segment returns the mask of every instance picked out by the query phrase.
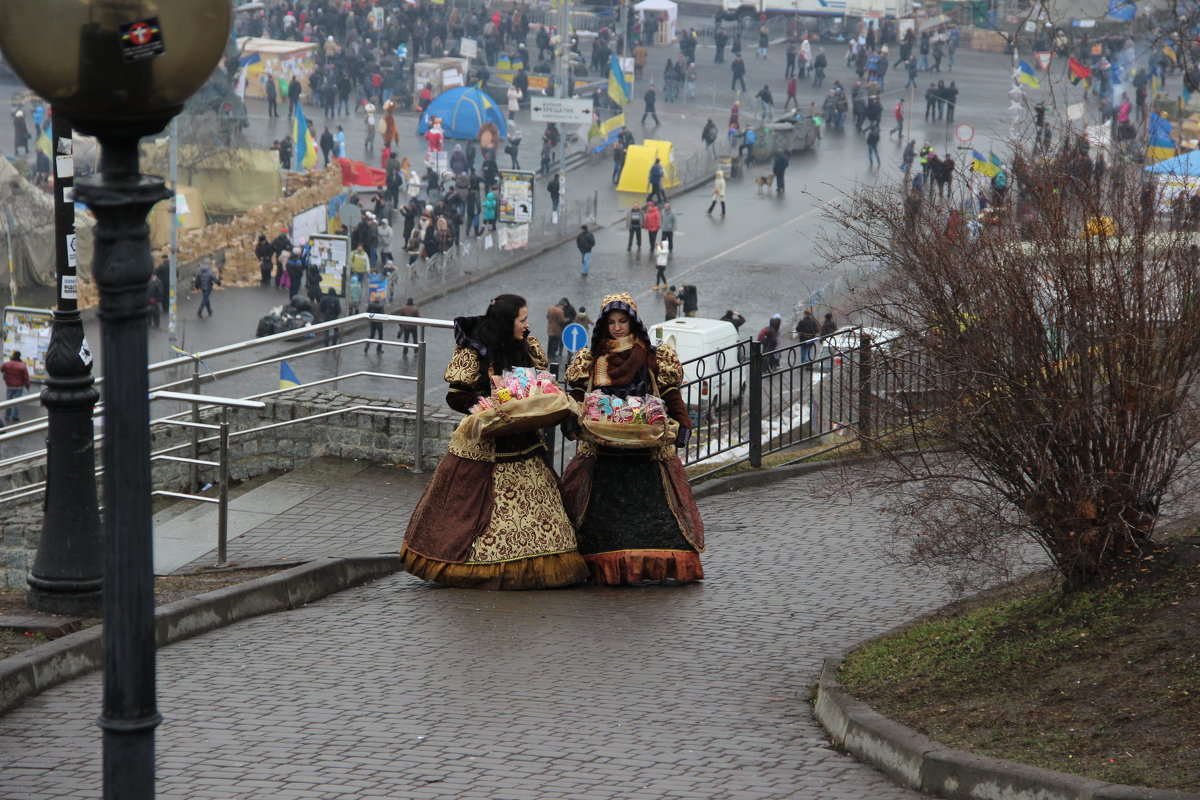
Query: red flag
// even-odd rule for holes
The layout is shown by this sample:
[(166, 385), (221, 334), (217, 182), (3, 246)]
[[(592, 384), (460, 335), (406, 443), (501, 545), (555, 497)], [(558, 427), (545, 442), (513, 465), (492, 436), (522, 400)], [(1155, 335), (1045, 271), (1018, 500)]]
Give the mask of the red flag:
[(1072, 83), (1078, 83), (1079, 80), (1086, 80), (1090, 79), (1091, 69), (1082, 64), (1072, 55), (1069, 60), (1069, 68), (1073, 76)]
[(344, 186), (358, 186), (381, 187), (386, 186), (386, 170), (369, 167), (363, 162), (346, 159), (337, 159), (342, 172), (342, 181)]

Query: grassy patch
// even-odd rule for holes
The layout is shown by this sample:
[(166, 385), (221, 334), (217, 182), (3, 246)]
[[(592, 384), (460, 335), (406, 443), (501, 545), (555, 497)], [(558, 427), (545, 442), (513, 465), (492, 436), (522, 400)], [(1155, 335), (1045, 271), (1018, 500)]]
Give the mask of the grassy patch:
[(848, 690), (883, 713), (952, 747), (1108, 781), (1170, 789), (1196, 789), (1200, 780), (1200, 538), (1174, 542), (1141, 562), (1125, 581), (1104, 588), (1068, 593), (1034, 582), (971, 606), (937, 614), (861, 646), (845, 660), (840, 678)]

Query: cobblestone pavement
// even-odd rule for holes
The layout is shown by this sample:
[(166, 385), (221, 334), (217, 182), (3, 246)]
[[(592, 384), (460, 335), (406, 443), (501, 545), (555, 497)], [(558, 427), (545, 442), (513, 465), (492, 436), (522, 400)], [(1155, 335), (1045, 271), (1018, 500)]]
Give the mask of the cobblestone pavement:
[[(542, 798), (887, 800), (918, 797), (830, 748), (806, 701), (822, 659), (944, 602), (942, 589), (885, 563), (878, 556), (883, 521), (865, 500), (815, 497), (824, 480), (819, 473), (768, 487), (709, 498), (700, 503), (710, 531), (705, 583), (683, 587), (590, 588), (512, 594), (441, 589), (402, 573), (286, 613), (251, 620), (167, 648), (159, 653), (159, 707), (166, 719), (158, 734), (158, 796), (164, 800), (485, 798), (494, 800)], [(0, 720), (0, 795), (9, 800), (99, 796), (100, 736), (93, 722), (99, 710), (100, 677), (96, 673), (39, 696)], [(359, 517), (329, 513), (325, 525), (361, 527)], [(405, 518), (396, 518), (390, 541), (398, 546)], [(331, 513), (344, 507), (332, 496), (326, 504)]]
[[(416, 505), (433, 468), (429, 466), (423, 474), (413, 474), (407, 467), (379, 465), (367, 468), (345, 481), (320, 489), (230, 542), (228, 553), (230, 560), (240, 566), (310, 560), (330, 556), (371, 555), (397, 551), (411, 512)], [(216, 549), (176, 571), (181, 573), (192, 572), (214, 563)]]

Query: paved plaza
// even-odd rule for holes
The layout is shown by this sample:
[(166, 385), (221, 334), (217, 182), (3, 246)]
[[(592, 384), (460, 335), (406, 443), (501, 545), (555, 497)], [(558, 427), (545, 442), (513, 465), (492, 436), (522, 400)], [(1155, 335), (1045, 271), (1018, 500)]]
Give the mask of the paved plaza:
[[(293, 611), (250, 620), (167, 648), (159, 653), (158, 797), (164, 800), (338, 800), (453, 798), (524, 800), (535, 798), (888, 800), (919, 797), (831, 749), (811, 715), (808, 694), (823, 659), (947, 600), (939, 585), (885, 563), (880, 556), (884, 520), (865, 498), (825, 497), (829, 473), (819, 473), (700, 500), (710, 539), (704, 583), (685, 587), (593, 588), (503, 593), (437, 588), (401, 573)], [(92, 674), (32, 699), (0, 720), (0, 794), (7, 800), (97, 798), (100, 786), (100, 674)], [(396, 550), (415, 494), (406, 472), (370, 467), (322, 490), (231, 545), (233, 558), (316, 556), (305, 540), (320, 541), (324, 556)], [(324, 510), (319, 526), (305, 523), (303, 509)]]

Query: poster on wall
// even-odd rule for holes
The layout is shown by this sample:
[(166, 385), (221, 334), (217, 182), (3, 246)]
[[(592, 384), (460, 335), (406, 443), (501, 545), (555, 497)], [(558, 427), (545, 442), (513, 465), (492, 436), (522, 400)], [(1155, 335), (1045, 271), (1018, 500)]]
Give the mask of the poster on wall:
[[(51, 310), (9, 306), (4, 309), (3, 324), (3, 347), (5, 360), (15, 351), (19, 351), (32, 380), (46, 380), (45, 358), (50, 342), (53, 315)], [(89, 364), (91, 359), (90, 353), (86, 353), (86, 340), (81, 355)]]
[(314, 234), (309, 237), (310, 261), (318, 264), (321, 275), (320, 286), (322, 294), (332, 287), (339, 296), (345, 296), (347, 288), (346, 281), (350, 249), (349, 237), (324, 234)]
[(507, 250), (513, 250), (522, 248), (528, 245), (529, 235), (529, 224), (518, 224), (516, 225), (506, 226), (499, 229), (500, 248)]
[(527, 224), (532, 221), (534, 201), (534, 185), (535, 173), (531, 171), (507, 170), (501, 169), (500, 174), (500, 199), (498, 213), (498, 220), (503, 223), (516, 224)]

